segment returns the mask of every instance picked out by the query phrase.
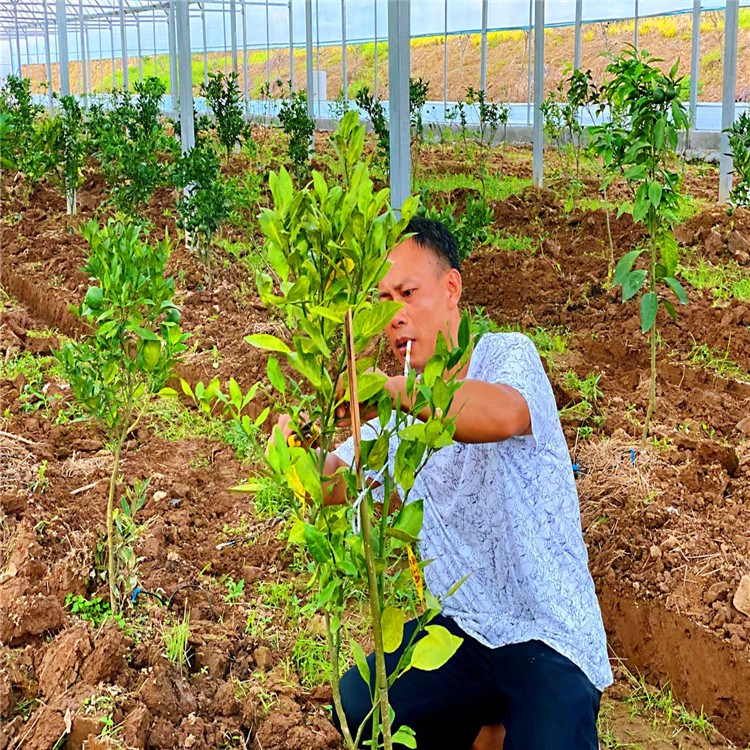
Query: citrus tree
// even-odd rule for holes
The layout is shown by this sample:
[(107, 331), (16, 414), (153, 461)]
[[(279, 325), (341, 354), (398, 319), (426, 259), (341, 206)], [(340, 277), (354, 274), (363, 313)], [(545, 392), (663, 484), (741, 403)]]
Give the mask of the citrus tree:
[(56, 354), (76, 401), (104, 433), (114, 459), (110, 478), (106, 513), (108, 585), (112, 612), (116, 615), (127, 592), (119, 590), (115, 548), (114, 502), (123, 444), (147, 412), (153, 396), (161, 391), (172, 372), (175, 360), (184, 349), (187, 336), (181, 332), (179, 324), (180, 314), (173, 303), (174, 279), (163, 276), (171, 245), (168, 238), (153, 245), (143, 242), (139, 226), (110, 222), (102, 228), (93, 219), (81, 230), (89, 245), (88, 259), (83, 271), (98, 282), (88, 290), (76, 311), (93, 331), (81, 340), (68, 342)]
[[(623, 302), (640, 295), (641, 329), (650, 335), (651, 355), (650, 393), (642, 440), (645, 445), (656, 403), (656, 382), (657, 312), (661, 305), (674, 320), (677, 314), (671, 295), (682, 304), (687, 304), (686, 292), (676, 277), (679, 258), (678, 246), (672, 231), (683, 201), (679, 174), (674, 168), (679, 131), (688, 128), (687, 112), (678, 95), (682, 78), (677, 77), (678, 62), (665, 74), (657, 64), (662, 60), (632, 48), (612, 60), (606, 70), (610, 77), (602, 85), (601, 96), (605, 106), (617, 111), (620, 115), (608, 123), (591, 128), (592, 136), (598, 140), (606, 168), (624, 178), (632, 191), (633, 201), (620, 207), (618, 215), (630, 210), (634, 221), (645, 226), (649, 235), (645, 246), (625, 253), (615, 267), (613, 286), (621, 286)], [(635, 268), (636, 262), (645, 251), (647, 258), (647, 268)]]
[[(441, 605), (423, 586), (421, 568), (414, 553), (422, 523), (422, 499), (413, 495), (416, 476), (434, 452), (451, 443), (454, 427), (449, 411), (458, 384), (452, 374), (468, 361), (471, 323), (463, 319), (455, 344), (442, 339), (418, 380), (414, 370), (407, 375), (408, 404), (397, 403), (385, 388), (386, 376), (376, 370), (375, 342), (401, 304), (377, 299), (376, 286), (388, 271), (388, 252), (399, 241), (418, 202), (412, 197), (405, 201), (398, 218), (389, 207), (389, 190), (374, 191), (363, 149), (365, 133), (355, 112), (348, 112), (332, 140), (336, 159), (333, 185), (314, 171), (310, 185), (296, 190), (286, 170), (269, 175), (273, 204), (258, 217), (266, 242), (266, 256), (270, 269), (257, 277), (262, 301), (285, 321), (288, 335), (255, 334), (245, 340), (270, 352), (267, 367), (268, 385), (281, 412), (290, 416), (295, 433), (287, 441), (277, 426), (266, 450), (267, 470), (294, 500), (290, 541), (304, 548), (313, 567), (310, 609), (323, 613), (332, 672), (333, 701), (348, 749), (359, 748), (368, 725), (372, 727), (371, 747), (415, 746), (413, 732), (403, 725), (393, 731), (387, 690), (407, 669), (438, 669), (462, 642), (442, 627), (430, 624)], [(347, 627), (345, 612), (359, 592), (366, 591), (375, 655), (375, 672), (372, 676), (362, 648), (353, 639), (349, 644), (362, 679), (371, 687), (372, 711), (361, 727), (349, 726), (342, 707), (339, 685)], [(331, 476), (326, 473), (326, 461), (337, 431), (337, 409), (350, 408), (355, 450), (354, 462)], [(387, 675), (384, 656), (401, 646), (406, 619), (417, 616), (420, 626), (395, 671)], [(255, 390), (245, 397), (230, 383), (230, 393), (221, 395), (238, 419)], [(347, 500), (343, 505), (328, 504), (329, 490), (334, 482), (344, 489)], [(394, 593), (407, 587), (415, 594), (412, 607), (397, 606)], [(375, 426), (362, 431), (360, 418), (377, 414)], [(247, 429), (266, 419), (267, 410), (252, 425), (245, 414)], [(404, 505), (390, 499), (399, 487)], [(255, 492), (255, 481), (237, 488)]]

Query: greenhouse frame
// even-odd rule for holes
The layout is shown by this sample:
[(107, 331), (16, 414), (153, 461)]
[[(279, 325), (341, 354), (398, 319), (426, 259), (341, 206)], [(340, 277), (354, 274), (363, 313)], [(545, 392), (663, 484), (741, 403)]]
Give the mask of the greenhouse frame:
[[(690, 71), (698, 69), (701, 12), (720, 11), (726, 16), (721, 110), (698, 102), (699, 76), (690, 77), (689, 109), (692, 132), (719, 136), (720, 166), (719, 202), (725, 202), (730, 192), (732, 167), (726, 131), (744, 106), (736, 104), (738, 8), (750, 5), (750, 0), (715, 2), (708, 0), (622, 0), (605, 7), (591, 0), (566, 0), (548, 3), (543, 0), (478, 0), (458, 6), (448, 0), (177, 0), (7, 0), (0, 9), (0, 70), (27, 75), (34, 65), (44, 66), (49, 109), (54, 107), (53, 94), (79, 93), (71, 80), (70, 67), (74, 61), (80, 62), (80, 94), (84, 100), (92, 94), (90, 61), (104, 58), (105, 48), (112, 65), (112, 80), (129, 89), (129, 60), (136, 54), (139, 78), (143, 78), (143, 58), (150, 52), (156, 57), (160, 49), (169, 55), (169, 96), (165, 98), (165, 110), (188, 125), (181, 132), (185, 151), (194, 144), (191, 120), (194, 79), (192, 55), (203, 54), (203, 81), (208, 80), (208, 52), (221, 49), (231, 59), (231, 71), (243, 73), (246, 115), (253, 111), (249, 87), (248, 61), (250, 50), (266, 50), (267, 86), (271, 86), (271, 49), (285, 45), (289, 51), (289, 82), (295, 89), (295, 49), (304, 48), (309, 113), (319, 121), (330, 118), (327, 98), (320, 95), (319, 53), (321, 46), (340, 46), (343, 81), (347, 81), (347, 56), (349, 45), (374, 42), (374, 93), (378, 94), (377, 53), (380, 40), (396, 51), (388, 70), (392, 160), (391, 183), (395, 205), (410, 193), (409, 104), (410, 42), (416, 38), (443, 34), (443, 101), (432, 108), (435, 118), (444, 121), (448, 106), (448, 37), (476, 32), (481, 35), (480, 89), (487, 86), (487, 42), (489, 33), (514, 29), (527, 30), (527, 102), (511, 104), (511, 125), (524, 125), (518, 137), (534, 143), (534, 183), (542, 185), (544, 49), (544, 28), (572, 25), (576, 31), (572, 67), (580, 67), (583, 25), (633, 19), (633, 46), (639, 48), (639, 24), (648, 17), (681, 14), (692, 14)], [(261, 25), (260, 42), (250, 37), (256, 19)], [(372, 26), (359, 22), (363, 16), (372, 21)], [(350, 32), (356, 16), (357, 33)], [(220, 39), (212, 40), (221, 25)]]

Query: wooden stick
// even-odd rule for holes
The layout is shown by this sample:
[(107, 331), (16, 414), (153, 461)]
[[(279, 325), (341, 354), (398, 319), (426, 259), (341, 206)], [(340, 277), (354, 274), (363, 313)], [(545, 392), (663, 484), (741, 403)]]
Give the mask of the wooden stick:
[(93, 488), (98, 484), (100, 480), (95, 480), (94, 482), (78, 488), (70, 492), (70, 496), (74, 496), (81, 493)]
[(5, 437), (18, 441), (27, 445), (35, 446), (39, 444), (35, 442), (18, 435), (0, 430), (0, 436)]

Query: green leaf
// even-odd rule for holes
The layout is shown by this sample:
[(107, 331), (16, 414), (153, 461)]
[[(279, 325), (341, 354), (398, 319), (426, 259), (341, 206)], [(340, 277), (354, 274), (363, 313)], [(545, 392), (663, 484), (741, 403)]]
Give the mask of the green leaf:
[(388, 458), (389, 450), (389, 434), (383, 431), (376, 440), (369, 453), (367, 463), (369, 468), (375, 471), (379, 471), (385, 464)]
[(276, 357), (270, 356), (267, 363), (267, 375), (270, 383), (281, 395), (285, 395), (286, 385), (286, 380), (281, 370), (279, 362)]
[(277, 337), (269, 334), (254, 334), (243, 337), (245, 341), (255, 347), (260, 349), (284, 353), (291, 353), (291, 350), (286, 343)]
[(411, 728), (402, 725), (398, 729), (392, 736), (392, 742), (395, 744), (399, 744), (411, 750), (417, 749), (417, 742), (415, 732)]
[(403, 611), (397, 608), (390, 606), (386, 606), (383, 611), (381, 621), (382, 626), (383, 646), (386, 653), (393, 653), (402, 644), (405, 619)]
[(674, 276), (677, 270), (679, 257), (679, 248), (676, 240), (671, 232), (663, 232), (659, 238), (659, 247), (661, 259), (666, 271), (666, 276)]
[(423, 519), (423, 502), (421, 499), (412, 501), (403, 506), (399, 512), (393, 525), (393, 528), (404, 532), (412, 538), (418, 538), (422, 527)]
[(673, 304), (670, 300), (665, 299), (661, 301), (667, 312), (672, 320), (675, 321), (677, 320), (677, 312)]
[(358, 393), (357, 393), (360, 403), (367, 401), (380, 392), (388, 379), (385, 375), (378, 373), (370, 372), (366, 372), (359, 376), (357, 387)]
[(672, 290), (678, 299), (680, 303), (684, 305), (688, 303), (686, 291), (679, 281), (673, 277), (665, 277), (663, 280)]
[(641, 315), (641, 326), (644, 333), (652, 329), (655, 323), (659, 300), (657, 294), (649, 291), (642, 296), (640, 305)]
[(402, 306), (402, 302), (384, 301), (369, 309), (362, 310), (355, 316), (354, 327), (355, 332), (358, 332), (358, 336), (368, 339), (375, 335), (381, 333), (386, 326)]
[(304, 523), (304, 536), (305, 542), (312, 557), (316, 562), (323, 563), (330, 562), (332, 558), (330, 546), (326, 537), (320, 530), (308, 523)]
[(642, 251), (640, 250), (633, 250), (624, 254), (616, 266), (613, 281), (613, 286), (617, 286), (622, 285), (625, 279), (629, 273), (636, 259), (638, 258)]
[(440, 668), (454, 655), (463, 641), (463, 639), (452, 634), (444, 626), (434, 625), (426, 626), (427, 634), (416, 643), (412, 654), (410, 666), (421, 670), (430, 671)]
[(636, 269), (628, 274), (622, 285), (622, 301), (625, 302), (634, 296), (642, 287), (647, 277), (648, 273), (645, 269)]
[(649, 199), (654, 208), (657, 210), (661, 201), (662, 193), (662, 186), (658, 182), (654, 181), (649, 184), (648, 193)]
[(369, 691), (371, 691), (371, 679), (370, 670), (365, 652), (359, 644), (354, 640), (350, 640), (350, 645), (358, 671)]

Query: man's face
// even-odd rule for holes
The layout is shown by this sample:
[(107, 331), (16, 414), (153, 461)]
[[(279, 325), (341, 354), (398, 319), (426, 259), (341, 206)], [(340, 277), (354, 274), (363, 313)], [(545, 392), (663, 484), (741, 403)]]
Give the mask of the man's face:
[(434, 352), (438, 335), (441, 331), (449, 342), (454, 340), (460, 318), (458, 307), (461, 292), (461, 277), (458, 271), (447, 267), (432, 250), (420, 246), (411, 238), (396, 246), (388, 256), (392, 264), (383, 280), (379, 283), (379, 296), (381, 300), (391, 300), (403, 303), (403, 307), (396, 314), (385, 330), (392, 349), (400, 361), (404, 363), (408, 341), (412, 342), (410, 360), (411, 367), (421, 371)]

